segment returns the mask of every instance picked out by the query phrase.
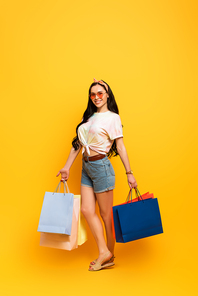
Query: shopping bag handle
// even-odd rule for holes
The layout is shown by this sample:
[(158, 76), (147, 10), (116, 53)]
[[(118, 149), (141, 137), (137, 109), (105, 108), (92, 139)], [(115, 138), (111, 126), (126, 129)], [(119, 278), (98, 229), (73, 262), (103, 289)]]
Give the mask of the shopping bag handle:
[(127, 197), (126, 202), (129, 202), (130, 199), (132, 203), (132, 189), (136, 190), (135, 191), (136, 196), (138, 199), (139, 201), (141, 196), (141, 199), (144, 203), (144, 201), (137, 187), (135, 188), (130, 188), (129, 193)]
[(62, 182), (63, 182), (64, 188), (64, 194), (69, 193), (70, 193), (68, 185), (66, 181), (64, 180), (62, 181), (60, 181), (55, 190), (53, 193), (53, 195), (56, 191), (56, 193), (60, 193), (61, 183)]
[(135, 189), (136, 195), (139, 201), (140, 197), (141, 197), (141, 199), (144, 203), (144, 201), (137, 187)]

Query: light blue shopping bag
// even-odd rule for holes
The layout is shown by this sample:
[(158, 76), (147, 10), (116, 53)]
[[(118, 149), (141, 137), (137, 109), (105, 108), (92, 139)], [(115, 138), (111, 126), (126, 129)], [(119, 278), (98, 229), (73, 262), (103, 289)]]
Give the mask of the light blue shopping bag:
[[(64, 180), (64, 193), (57, 192), (60, 191), (61, 181), (60, 181), (57, 187), (54, 192), (45, 192), (39, 223), (37, 231), (39, 232), (54, 233), (64, 234), (71, 235), (72, 220), (73, 212), (74, 194), (69, 193), (69, 189), (66, 182)], [(67, 193), (66, 190), (66, 185), (67, 187)]]

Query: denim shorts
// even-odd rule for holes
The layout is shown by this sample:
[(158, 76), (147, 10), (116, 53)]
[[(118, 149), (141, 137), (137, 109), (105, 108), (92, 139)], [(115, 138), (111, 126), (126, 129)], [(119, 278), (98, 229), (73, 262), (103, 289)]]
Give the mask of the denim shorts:
[(106, 156), (102, 159), (101, 159), (94, 161), (89, 161), (91, 160), (86, 161), (82, 158), (82, 168), (81, 185), (84, 186), (93, 188), (93, 189), (95, 193), (99, 193), (111, 190), (115, 188), (115, 173), (112, 165), (107, 156)]

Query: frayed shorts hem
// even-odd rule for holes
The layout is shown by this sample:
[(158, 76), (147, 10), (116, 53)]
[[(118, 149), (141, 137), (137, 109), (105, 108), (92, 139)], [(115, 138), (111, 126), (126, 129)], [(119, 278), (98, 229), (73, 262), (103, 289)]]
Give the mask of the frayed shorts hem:
[(109, 191), (115, 189), (115, 186), (111, 186), (113, 187), (109, 187), (101, 191), (93, 191), (96, 193), (100, 193)]
[(84, 184), (81, 184), (81, 186), (92, 188), (94, 187)]
[[(115, 189), (115, 186), (110, 186), (112, 187), (109, 187), (100, 191), (94, 191), (94, 193), (100, 193), (109, 191)], [(81, 184), (81, 186), (88, 187), (88, 188), (92, 188), (94, 187), (85, 184)]]

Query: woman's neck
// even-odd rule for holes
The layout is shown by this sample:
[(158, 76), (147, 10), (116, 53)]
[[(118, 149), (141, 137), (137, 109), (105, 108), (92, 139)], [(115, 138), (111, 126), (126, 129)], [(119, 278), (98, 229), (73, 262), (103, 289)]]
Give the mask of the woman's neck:
[(97, 113), (104, 113), (110, 110), (106, 107), (108, 106), (104, 106), (104, 109), (103, 107), (99, 108), (97, 108)]

